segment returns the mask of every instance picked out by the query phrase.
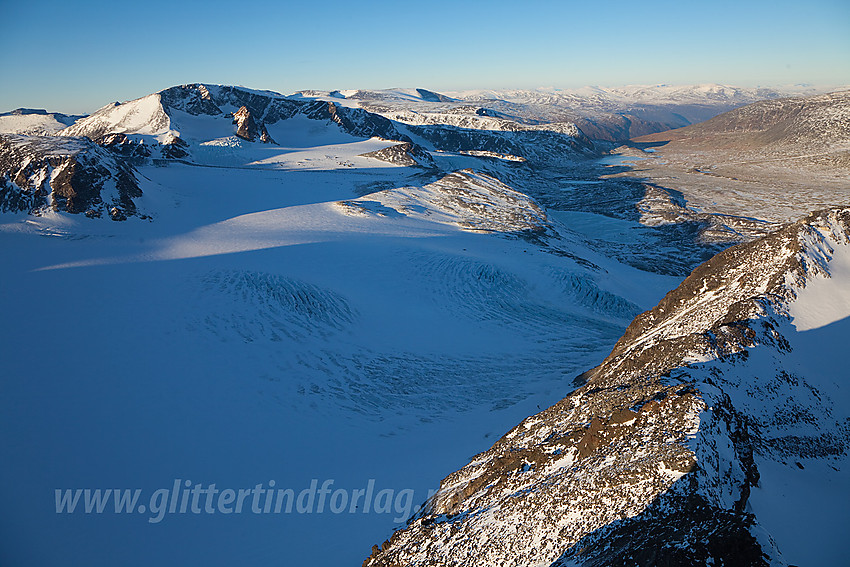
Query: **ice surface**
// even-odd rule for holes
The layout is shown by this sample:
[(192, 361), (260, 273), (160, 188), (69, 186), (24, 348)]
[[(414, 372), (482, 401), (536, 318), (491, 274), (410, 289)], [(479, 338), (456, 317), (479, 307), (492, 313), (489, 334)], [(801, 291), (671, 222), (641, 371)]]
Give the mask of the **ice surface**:
[[(445, 200), (455, 185), (428, 185), (419, 171), (357, 156), (390, 143), (348, 137), (319, 123), (297, 119), (269, 127), (279, 146), (245, 143), (209, 147), (208, 163), (139, 167), (144, 196), (137, 203), (154, 217), (118, 223), (54, 213), (39, 217), (5, 214), (0, 217), (0, 310), (3, 314), (4, 395), (0, 398), (1, 482), (16, 489), (2, 491), (0, 530), (15, 545), (4, 550), (11, 563), (53, 564), (84, 556), (88, 565), (276, 563), (335, 565), (359, 562), (398, 525), (391, 514), (171, 515), (155, 526), (143, 515), (56, 515), (52, 506), (55, 488), (168, 488), (176, 478), (237, 488), (275, 481), (279, 488), (305, 489), (313, 478), (334, 479), (336, 488), (361, 489), (371, 477), (383, 488), (414, 489), (418, 505), (448, 470), (457, 469), (521, 419), (560, 398), (572, 387), (572, 378), (608, 353), (634, 312), (650, 307), (671, 285), (671, 279), (626, 267), (574, 241), (564, 241), (576, 259), (551, 253), (517, 236), (515, 219), (536, 218), (530, 201), (480, 177), (459, 178), (451, 183), (472, 183), (464, 201)], [(181, 115), (164, 128), (179, 128), (195, 150), (218, 135), (218, 124)], [(469, 231), (469, 221), (501, 219), (486, 232)], [(457, 203), (475, 203), (474, 215)]]

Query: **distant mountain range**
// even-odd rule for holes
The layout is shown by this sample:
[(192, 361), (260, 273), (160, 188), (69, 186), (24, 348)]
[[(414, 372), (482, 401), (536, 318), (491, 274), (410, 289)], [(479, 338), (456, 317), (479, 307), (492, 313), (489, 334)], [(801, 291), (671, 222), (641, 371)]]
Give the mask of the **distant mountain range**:
[[(28, 488), (4, 493), (12, 543), (38, 533), (60, 534), (64, 546), (9, 546), (15, 554), (53, 565), (72, 555), (103, 566), (125, 556), (154, 565), (188, 544), (199, 562), (264, 563), (273, 555), (294, 564), (343, 565), (371, 551), (363, 565), (541, 565), (546, 566), (837, 565), (844, 559), (850, 460), (850, 414), (845, 349), (850, 330), (849, 94), (707, 86), (523, 91), (304, 91), (290, 96), (232, 86), (189, 84), (106, 106), (83, 118), (23, 108), (0, 116), (1, 311), (12, 324), (0, 327), (9, 395), (0, 399), (0, 418), (25, 441), (0, 445), (0, 485)], [(263, 517), (235, 537), (234, 517), (207, 517), (199, 540), (197, 523), (172, 521), (140, 536), (132, 520), (94, 525), (32, 505), (32, 496), (93, 479), (152, 490), (181, 470), (255, 486), (257, 474), (274, 473), (279, 487), (296, 487), (328, 474), (342, 487), (372, 478), (421, 493), (441, 477), (439, 490), (408, 520), (356, 513)]]
[[(231, 136), (244, 141), (275, 144), (286, 135), (275, 130), (297, 116), (314, 121), (335, 123), (343, 133), (366, 138), (374, 137), (406, 143), (405, 157), (423, 166), (434, 165), (427, 151), (452, 152), (512, 159), (545, 165), (583, 156), (597, 156), (604, 147), (599, 141), (619, 141), (639, 134), (662, 131), (704, 119), (753, 100), (780, 96), (775, 90), (737, 88), (714, 85), (691, 87), (632, 87), (617, 89), (591, 88), (568, 92), (504, 91), (473, 91), (446, 95), (423, 89), (376, 91), (305, 91), (286, 97), (275, 92), (198, 84), (173, 87), (132, 101), (107, 105), (89, 116), (79, 117), (22, 108), (0, 116), (0, 133), (5, 133), (0, 192), (0, 210), (37, 210), (47, 206), (54, 209), (122, 219), (137, 213), (132, 200), (140, 191), (133, 179), (132, 164), (141, 160), (162, 159), (220, 163), (221, 152), (210, 154), (210, 148)], [(61, 161), (68, 164), (65, 186), (55, 191), (47, 172)], [(117, 156), (108, 158), (88, 143), (62, 140), (85, 137)], [(22, 135), (50, 136), (55, 138), (23, 139)], [(114, 187), (113, 193), (100, 195), (104, 186)]]

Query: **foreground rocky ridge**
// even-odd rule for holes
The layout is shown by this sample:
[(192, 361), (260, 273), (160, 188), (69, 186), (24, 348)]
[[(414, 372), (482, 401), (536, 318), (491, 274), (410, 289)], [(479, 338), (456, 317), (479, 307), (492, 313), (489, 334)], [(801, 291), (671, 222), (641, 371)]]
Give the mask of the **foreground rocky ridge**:
[[(794, 560), (783, 557), (783, 549), (795, 547), (793, 540), (764, 528), (776, 521), (749, 500), (770, 471), (809, 467), (813, 461), (827, 463), (836, 476), (847, 463), (850, 423), (845, 385), (799, 368), (797, 357), (808, 357), (797, 329), (790, 322), (789, 309), (812, 282), (826, 277), (842, 263), (850, 244), (850, 208), (817, 213), (759, 240), (727, 249), (702, 265), (652, 310), (636, 318), (603, 364), (579, 377), (579, 387), (554, 406), (522, 422), (461, 470), (448, 476), (423, 511), (372, 553), (363, 565), (747, 565), (785, 565)], [(839, 548), (842, 522), (830, 526), (825, 520), (826, 539)]]

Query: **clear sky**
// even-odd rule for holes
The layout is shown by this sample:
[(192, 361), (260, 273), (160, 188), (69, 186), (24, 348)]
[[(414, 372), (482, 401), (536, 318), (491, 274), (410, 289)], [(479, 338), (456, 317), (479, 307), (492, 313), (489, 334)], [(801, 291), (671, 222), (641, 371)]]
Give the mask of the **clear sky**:
[(100, 1), (0, 0), (0, 112), (23, 106), (66, 112), (89, 112), (109, 102), (136, 98), (171, 86), (193, 82), (233, 84), (288, 93), (303, 89), (422, 87), (430, 89), (573, 87), (592, 85), (719, 83), (746, 86), (806, 83), (825, 86), (850, 84), (850, 0), (783, 1), (571, 1), (357, 1), (321, 0), (314, 2), (237, 0), (104, 2)]

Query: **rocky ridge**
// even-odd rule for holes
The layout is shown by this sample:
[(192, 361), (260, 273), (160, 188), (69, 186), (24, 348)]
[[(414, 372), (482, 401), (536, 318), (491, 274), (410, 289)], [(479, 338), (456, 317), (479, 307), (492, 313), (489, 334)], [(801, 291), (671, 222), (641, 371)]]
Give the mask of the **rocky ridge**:
[(82, 214), (95, 218), (107, 215), (114, 220), (123, 220), (138, 213), (134, 199), (142, 195), (133, 167), (117, 156), (88, 139), (42, 136), (0, 135), (0, 211), (25, 211), (31, 214), (40, 214), (48, 210)]
[[(652, 310), (637, 317), (602, 364), (577, 378), (577, 388), (554, 406), (523, 421), (483, 453), (442, 481), (439, 491), (409, 523), (371, 553), (363, 565), (694, 565), (788, 565), (781, 551), (794, 543), (764, 529), (770, 518), (760, 516), (749, 500), (765, 479), (765, 470), (800, 467), (816, 459), (828, 463), (836, 474), (847, 465), (850, 414), (839, 385), (824, 389), (822, 377), (799, 371), (793, 358), (800, 337), (790, 320), (789, 308), (811, 282), (827, 276), (850, 245), (850, 208), (817, 212), (764, 238), (727, 249), (699, 267)], [(833, 546), (841, 539), (833, 533)]]
[(520, 129), (534, 127), (550, 129), (558, 125), (573, 125), (594, 141), (621, 142), (639, 136), (681, 127), (706, 120), (723, 112), (760, 100), (777, 98), (791, 94), (809, 94), (813, 89), (746, 89), (720, 85), (704, 85), (684, 86), (656, 85), (613, 88), (589, 87), (578, 89), (544, 89), (536, 90), (468, 91), (443, 94), (421, 89), (398, 89), (378, 91), (354, 91), (326, 93), (315, 91), (304, 91), (300, 94), (307, 97), (347, 99), (355, 101), (363, 108), (403, 123), (412, 125), (443, 124), (475, 129)]

